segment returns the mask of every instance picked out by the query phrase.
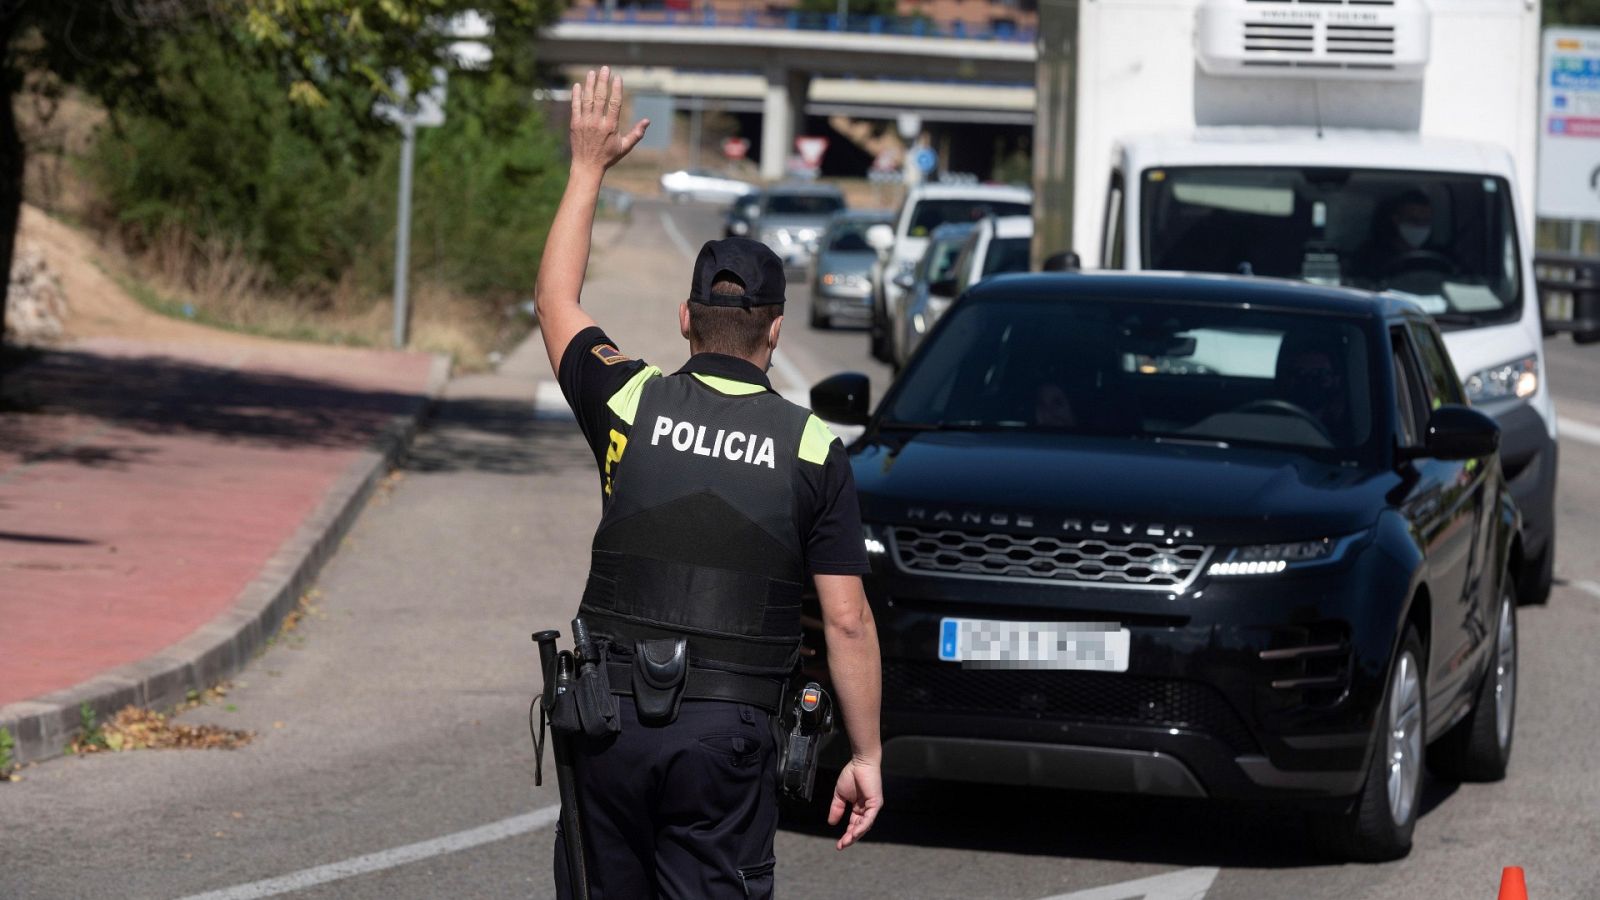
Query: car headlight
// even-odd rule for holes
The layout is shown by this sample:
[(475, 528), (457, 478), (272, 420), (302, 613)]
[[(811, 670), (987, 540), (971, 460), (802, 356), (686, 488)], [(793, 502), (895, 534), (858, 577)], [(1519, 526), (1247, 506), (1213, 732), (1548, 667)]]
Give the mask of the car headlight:
[(914, 333), (921, 335), (926, 332), (926, 321), (922, 312), (918, 312), (913, 314), (911, 322)]
[(762, 242), (770, 244), (779, 244), (786, 245), (792, 242), (792, 237), (786, 229), (767, 229), (762, 231)]
[(1537, 392), (1539, 384), (1537, 356), (1530, 355), (1526, 357), (1471, 373), (1463, 382), (1469, 401), (1478, 404), (1513, 398), (1524, 399)]
[(870, 557), (886, 554), (887, 550), (886, 544), (878, 535), (878, 531), (873, 526), (863, 524), (865, 548)]
[(1326, 538), (1315, 540), (1254, 545), (1231, 548), (1224, 553), (1221, 559), (1210, 564), (1206, 573), (1212, 576), (1243, 576), (1276, 574), (1289, 570), (1333, 563), (1343, 558), (1351, 546), (1370, 532), (1363, 531), (1340, 538)]
[(853, 273), (846, 274), (826, 273), (821, 277), (821, 283), (826, 286), (832, 286), (852, 288), (858, 288), (866, 285), (866, 280), (862, 275)]
[(796, 235), (796, 239), (800, 242), (809, 242), (813, 241), (817, 238), (818, 234), (817, 230), (813, 228), (802, 228), (797, 230)]
[(749, 224), (741, 220), (736, 220), (730, 226), (730, 230), (733, 235), (742, 236), (748, 234), (749, 228)]

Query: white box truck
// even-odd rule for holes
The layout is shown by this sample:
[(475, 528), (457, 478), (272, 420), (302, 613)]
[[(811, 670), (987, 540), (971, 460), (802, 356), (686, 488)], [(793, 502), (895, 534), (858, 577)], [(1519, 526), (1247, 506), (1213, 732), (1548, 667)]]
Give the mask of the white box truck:
[(1035, 152), (1036, 256), (1071, 248), (1088, 267), (1242, 273), (1407, 293), (1436, 317), (1471, 400), (1502, 423), (1502, 462), (1524, 517), (1517, 586), (1524, 602), (1542, 602), (1549, 594), (1554, 550), (1554, 495), (1557, 465), (1556, 418), (1546, 380), (1533, 256), (1533, 198), (1538, 119), (1539, 7), (1530, 0), (1042, 0)]

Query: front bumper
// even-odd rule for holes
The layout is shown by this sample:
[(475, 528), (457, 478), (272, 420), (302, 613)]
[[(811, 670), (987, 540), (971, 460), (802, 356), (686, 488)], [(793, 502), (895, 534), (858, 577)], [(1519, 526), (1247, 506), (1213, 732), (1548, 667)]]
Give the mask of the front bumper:
[(1555, 529), (1555, 494), (1559, 456), (1558, 443), (1550, 437), (1546, 421), (1534, 406), (1520, 401), (1507, 405), (1486, 405), (1481, 409), (1494, 417), (1501, 427), (1501, 462), (1511, 494), (1522, 515), (1522, 538), (1525, 561), (1539, 559), (1549, 545)]
[[(939, 778), (1187, 796), (1292, 800), (1309, 805), (1340, 803), (1359, 791), (1376, 734), (1377, 713), (1411, 577), (1390, 555), (1368, 550), (1339, 563), (1293, 575), (1230, 579), (1202, 577), (1184, 594), (945, 579), (907, 574), (883, 563), (868, 582), (884, 658), (883, 731), (886, 771)], [(1016, 621), (1117, 622), (1131, 632), (1130, 666), (1125, 673), (966, 668), (937, 660), (940, 621), (947, 616)]]
[(858, 319), (864, 322), (872, 316), (872, 301), (870, 285), (854, 288), (834, 288), (813, 284), (813, 301), (823, 313), (834, 317)]

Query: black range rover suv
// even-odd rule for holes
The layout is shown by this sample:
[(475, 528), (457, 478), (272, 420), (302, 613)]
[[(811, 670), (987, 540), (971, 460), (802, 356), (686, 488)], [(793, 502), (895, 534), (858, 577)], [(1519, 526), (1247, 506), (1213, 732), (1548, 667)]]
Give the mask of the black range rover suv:
[(1437, 776), (1480, 781), (1503, 778), (1512, 744), (1516, 659), (1517, 516), (1500, 469), (1495, 422), (1468, 407), (1436, 328), (1420, 310), (1399, 298), (1285, 282), (1206, 276), (1061, 274), (998, 277), (974, 287), (950, 310), (870, 417), (865, 377), (847, 372), (813, 388), (812, 405), (823, 418), (866, 426), (850, 449), (874, 571), (867, 583), (883, 647), (885, 771), (909, 776), (1198, 797), (1285, 799), (1306, 807), (1325, 849), (1352, 859), (1394, 858), (1409, 851), (1425, 759)]

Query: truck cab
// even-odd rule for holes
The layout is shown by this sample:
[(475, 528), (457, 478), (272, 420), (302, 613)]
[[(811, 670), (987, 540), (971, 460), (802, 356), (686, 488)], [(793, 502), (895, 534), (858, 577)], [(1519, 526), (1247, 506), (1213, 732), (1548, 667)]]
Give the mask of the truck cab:
[[(1036, 257), (1069, 248), (1106, 269), (1193, 271), (1275, 277), (1404, 295), (1430, 313), (1442, 330), (1458, 375), (1473, 403), (1500, 421), (1503, 465), (1523, 515), (1518, 590), (1523, 602), (1541, 602), (1549, 593), (1553, 565), (1556, 417), (1545, 375), (1533, 250), (1533, 172), (1537, 126), (1538, 8), (1520, 0), (1466, 0), (1446, 5), (1400, 0), (1378, 4), (1187, 0), (1043, 4), (1039, 128), (1072, 138), (1072, 153), (1039, 154), (1036, 163)], [(1081, 53), (1059, 53), (1074, 39)]]

